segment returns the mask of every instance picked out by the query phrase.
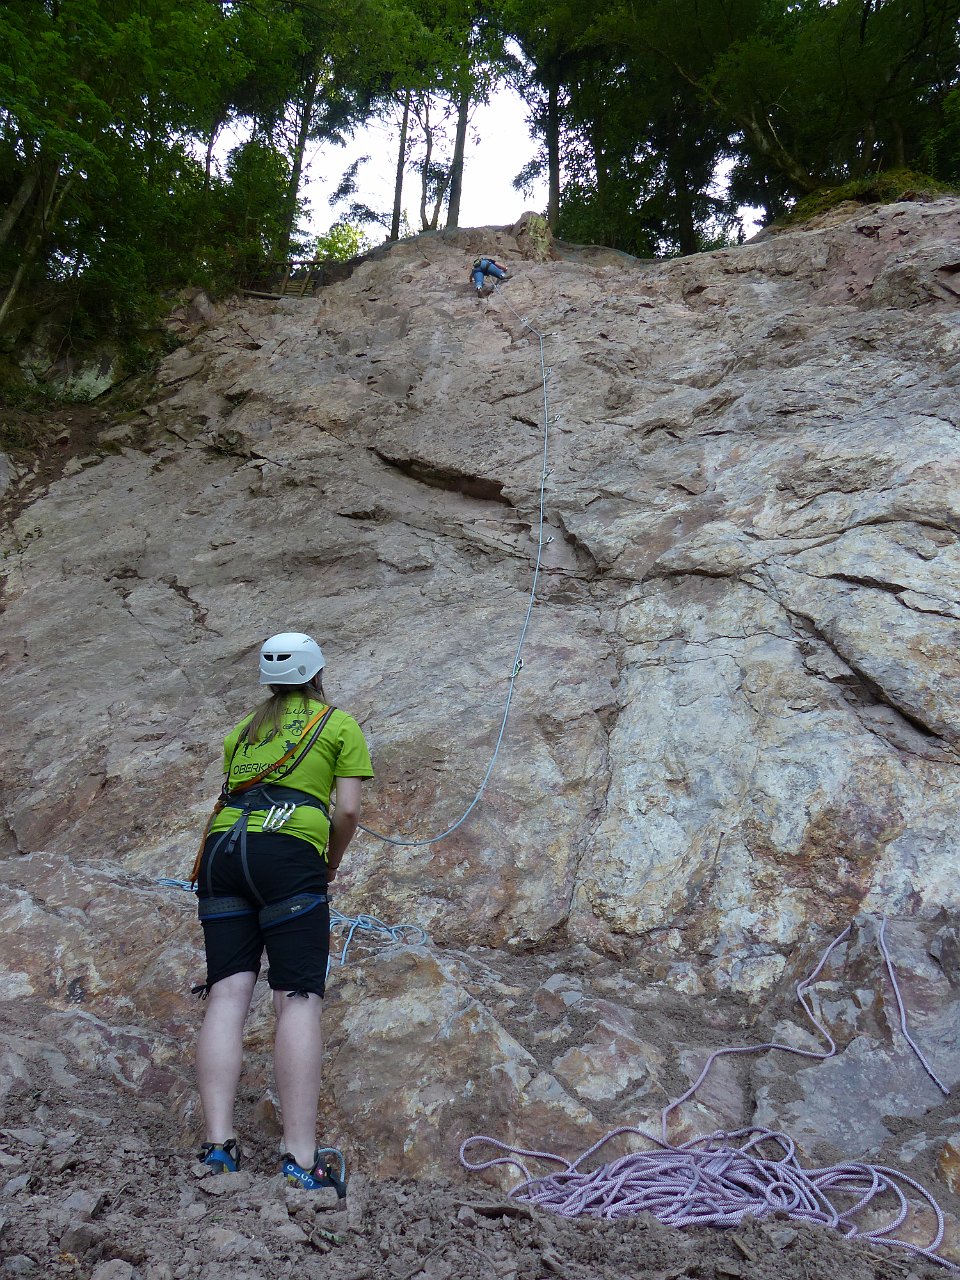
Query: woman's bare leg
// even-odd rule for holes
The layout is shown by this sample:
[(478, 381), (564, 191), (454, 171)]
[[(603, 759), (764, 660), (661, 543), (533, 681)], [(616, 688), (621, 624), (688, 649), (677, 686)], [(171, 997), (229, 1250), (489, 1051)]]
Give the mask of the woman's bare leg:
[(197, 1045), (196, 1070), (205, 1124), (206, 1142), (222, 1143), (237, 1134), (234, 1125), (234, 1105), (243, 1061), (243, 1028), (250, 1005), (257, 977), (255, 972), (244, 972), (231, 975), (215, 983), (209, 990), (205, 1015)]
[(322, 999), (317, 995), (274, 991), (274, 1002), (277, 1018), (274, 1057), (274, 1070), (281, 1110), (284, 1150), (290, 1153), (304, 1169), (312, 1167), (316, 1146), (317, 1113), (322, 1071), (322, 1036), (321, 1027)]

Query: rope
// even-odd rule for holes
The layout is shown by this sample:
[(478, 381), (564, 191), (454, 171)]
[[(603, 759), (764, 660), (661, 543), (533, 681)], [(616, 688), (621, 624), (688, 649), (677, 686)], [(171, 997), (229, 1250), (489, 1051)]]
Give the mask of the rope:
[(878, 944), (881, 950), (891, 978), (900, 1017), (900, 1023), (902, 1034), (930, 1077), (946, 1097), (951, 1093), (934, 1072), (910, 1034), (908, 1029), (905, 1010), (896, 978), (894, 968), (887, 949), (884, 938), (886, 918), (881, 921), (878, 937)]
[[(551, 370), (545, 364), (544, 335), (504, 300), (505, 305), (538, 340), (543, 400), (543, 442), (539, 497), (538, 538), (536, 556), (528, 602), (516, 649), (498, 735), (492, 755), (482, 780), (473, 798), (459, 818), (439, 834), (422, 838), (405, 838), (390, 836), (359, 823), (359, 829), (373, 837), (399, 847), (422, 847), (435, 844), (449, 836), (464, 823), (478, 803), (486, 788), (495, 767), (505, 733), (517, 678), (523, 667), (523, 651), (534, 604), (544, 548), (551, 539), (544, 539), (545, 486), (549, 475), (548, 463), (549, 427), (559, 421), (559, 415), (550, 418), (547, 383)], [(493, 286), (498, 295), (503, 295), (496, 280)]]
[[(719, 1057), (775, 1049), (823, 1061), (836, 1055), (836, 1043), (813, 1012), (806, 996), (834, 949), (850, 935), (849, 925), (827, 948), (813, 972), (796, 986), (798, 1002), (830, 1047), (822, 1051), (803, 1050), (774, 1042), (719, 1050), (711, 1054), (693, 1086), (662, 1110), (660, 1138), (633, 1126), (614, 1128), (573, 1162), (553, 1153), (512, 1147), (484, 1134), (468, 1138), (460, 1148), (460, 1163), (471, 1172), (503, 1165), (519, 1169), (523, 1179), (508, 1192), (509, 1198), (536, 1205), (566, 1219), (583, 1215), (610, 1220), (645, 1212), (674, 1227), (738, 1225), (748, 1213), (759, 1220), (778, 1212), (798, 1221), (821, 1224), (839, 1230), (849, 1239), (901, 1248), (954, 1270), (960, 1269), (937, 1252), (944, 1235), (944, 1215), (935, 1198), (916, 1180), (887, 1166), (856, 1162), (806, 1169), (800, 1165), (793, 1140), (788, 1135), (756, 1126), (716, 1133), (673, 1146), (667, 1139), (668, 1116), (694, 1095)], [(894, 1234), (910, 1216), (907, 1188), (921, 1197), (937, 1221), (934, 1238), (922, 1247)], [(587, 1172), (581, 1167), (612, 1140), (624, 1134), (642, 1138), (656, 1149), (632, 1153)], [(947, 1093), (906, 1030), (906, 1018), (895, 971), (885, 944), (883, 920), (877, 939), (899, 1008), (905, 1037), (929, 1075)], [(883, 1196), (895, 1200), (891, 1220), (868, 1231), (857, 1218)], [(472, 1161), (466, 1154), (475, 1144), (485, 1144), (504, 1154), (485, 1161)], [(562, 1171), (536, 1177), (524, 1161), (533, 1159), (560, 1166)]]
[(357, 933), (366, 933), (370, 935), (369, 941), (377, 941), (385, 949), (400, 945), (420, 945), (429, 942), (427, 932), (417, 925), (405, 923), (389, 925), (373, 916), (361, 914), (354, 917), (348, 916), (331, 907), (329, 911), (331, 942), (335, 936), (345, 934), (338, 957), (329, 955), (327, 965), (327, 977), (335, 959), (340, 967), (346, 964), (350, 947)]

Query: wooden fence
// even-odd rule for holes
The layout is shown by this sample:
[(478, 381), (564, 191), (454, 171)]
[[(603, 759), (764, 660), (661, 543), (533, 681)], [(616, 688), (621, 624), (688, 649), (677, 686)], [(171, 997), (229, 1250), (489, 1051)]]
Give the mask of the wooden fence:
[(313, 259), (309, 259), (274, 262), (266, 264), (263, 274), (243, 291), (249, 295), (261, 297), (305, 297), (311, 295), (323, 280), (324, 270), (329, 264)]

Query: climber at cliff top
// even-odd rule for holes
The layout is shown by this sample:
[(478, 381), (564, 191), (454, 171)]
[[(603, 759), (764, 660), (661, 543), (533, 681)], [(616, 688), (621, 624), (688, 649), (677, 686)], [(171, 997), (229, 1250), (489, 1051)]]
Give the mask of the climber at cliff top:
[[(366, 743), (355, 719), (325, 703), (321, 674), (325, 666), (320, 646), (304, 633), (282, 633), (269, 638), (260, 649), (260, 684), (269, 685), (272, 695), (224, 738), (224, 789), (208, 824), (191, 879), (196, 882), (207, 963), (206, 1011), (197, 1046), (197, 1074), (206, 1132), (199, 1159), (218, 1173), (237, 1171), (242, 1157), (234, 1125), (234, 1103), (242, 1066), (243, 1030), (265, 948), (269, 962), (268, 979), (277, 1020), (273, 1062), (283, 1125), (281, 1177), (305, 1191), (334, 1186), (341, 1197), (345, 1192), (345, 1163), (338, 1149), (316, 1147), (317, 1112), (321, 1077), (321, 1016), (329, 948), (330, 925), (328, 890), (358, 825), (362, 780), (374, 776)], [(335, 813), (329, 814), (331, 790), (336, 795)]]
[(501, 280), (507, 277), (507, 269), (493, 258), (485, 257), (478, 257), (474, 262), (471, 274), (478, 296), (482, 295), (486, 275)]

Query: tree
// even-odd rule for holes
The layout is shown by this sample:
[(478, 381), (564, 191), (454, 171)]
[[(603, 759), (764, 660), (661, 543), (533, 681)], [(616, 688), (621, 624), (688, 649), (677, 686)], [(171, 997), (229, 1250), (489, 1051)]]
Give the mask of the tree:
[(531, 104), (530, 124), (544, 139), (544, 156), (523, 176), (530, 179), (545, 167), (548, 177), (547, 222), (554, 233), (559, 225), (561, 190), (560, 155), (564, 112), (567, 102), (565, 91), (577, 68), (590, 60), (588, 32), (590, 9), (566, 0), (506, 0), (502, 9), (505, 32), (518, 43), (524, 57), (511, 63), (512, 79)]
[(342, 221), (334, 224), (327, 231), (316, 238), (313, 248), (314, 259), (340, 262), (347, 261), (369, 251), (372, 246), (367, 236), (360, 227)]
[(830, 4), (809, 0), (773, 5), (763, 0), (742, 0), (734, 6), (722, 0), (649, 0), (638, 14), (627, 8), (620, 10), (621, 26), (642, 56), (654, 56), (672, 68), (740, 141), (740, 152), (754, 167), (779, 172), (793, 194), (809, 191), (875, 170), (914, 164), (921, 154), (927, 124), (958, 81), (960, 0), (840, 0)]
[[(561, 235), (595, 239), (635, 252), (688, 252), (723, 239), (733, 227), (735, 202), (761, 205), (774, 217), (799, 195), (887, 167), (927, 164), (942, 173), (957, 169), (952, 95), (957, 91), (960, 0), (735, 0), (603, 0), (587, 9), (559, 0), (505, 0), (504, 20), (526, 56), (521, 77), (532, 105), (531, 122), (544, 141), (540, 157), (518, 180), (522, 181), (545, 169), (549, 179), (548, 221)], [(729, 198), (715, 192), (717, 168), (724, 159), (735, 160)]]
[(288, 101), (284, 115), (275, 123), (274, 132), (285, 139), (290, 165), (287, 226), (278, 247), (278, 257), (286, 256), (294, 230), (307, 144), (321, 140), (342, 141), (355, 125), (368, 117), (374, 98), (396, 69), (409, 38), (405, 12), (387, 0), (337, 0), (324, 6), (304, 8), (292, 58), (297, 70), (297, 89)]
[(471, 106), (488, 101), (493, 88), (501, 78), (507, 64), (499, 6), (472, 0), (459, 14), (459, 24), (455, 29), (450, 81), (452, 99), (456, 105), (457, 121), (451, 165), (450, 186), (446, 225), (455, 228), (459, 223), (466, 141)]
[(391, 220), (388, 236), (388, 240), (395, 241), (399, 238), (402, 212), (402, 201), (403, 179), (407, 157), (408, 133), (411, 99), (411, 92), (408, 87), (401, 95), (402, 113), (399, 136), (398, 158), (396, 167), (394, 196)]
[[(42, 6), (27, 0), (12, 0), (0, 14), (0, 98), (1, 102), (0, 189), (11, 196), (0, 230), (0, 277), (5, 287), (0, 308), (0, 325), (9, 322), (18, 296), (29, 284), (69, 278), (81, 293), (83, 282), (114, 278), (122, 261), (138, 276), (158, 265), (156, 228), (163, 228), (159, 243), (166, 246), (183, 209), (191, 210), (188, 237), (195, 236), (199, 168), (185, 149), (209, 116), (215, 94), (211, 87), (227, 75), (232, 17), (203, 0), (169, 6), (157, 0), (63, 0)], [(177, 245), (187, 272), (192, 254)]]
[(466, 143), (471, 107), (487, 99), (503, 65), (502, 35), (497, 6), (484, 0), (409, 0), (407, 42), (394, 67), (387, 94), (381, 99), (390, 111), (400, 111), (398, 152), (392, 215), (389, 220), (391, 240), (399, 235), (404, 174), (410, 163), (421, 179), (421, 222), (424, 230), (437, 226), (445, 198), (447, 202), (447, 226), (458, 226)]

